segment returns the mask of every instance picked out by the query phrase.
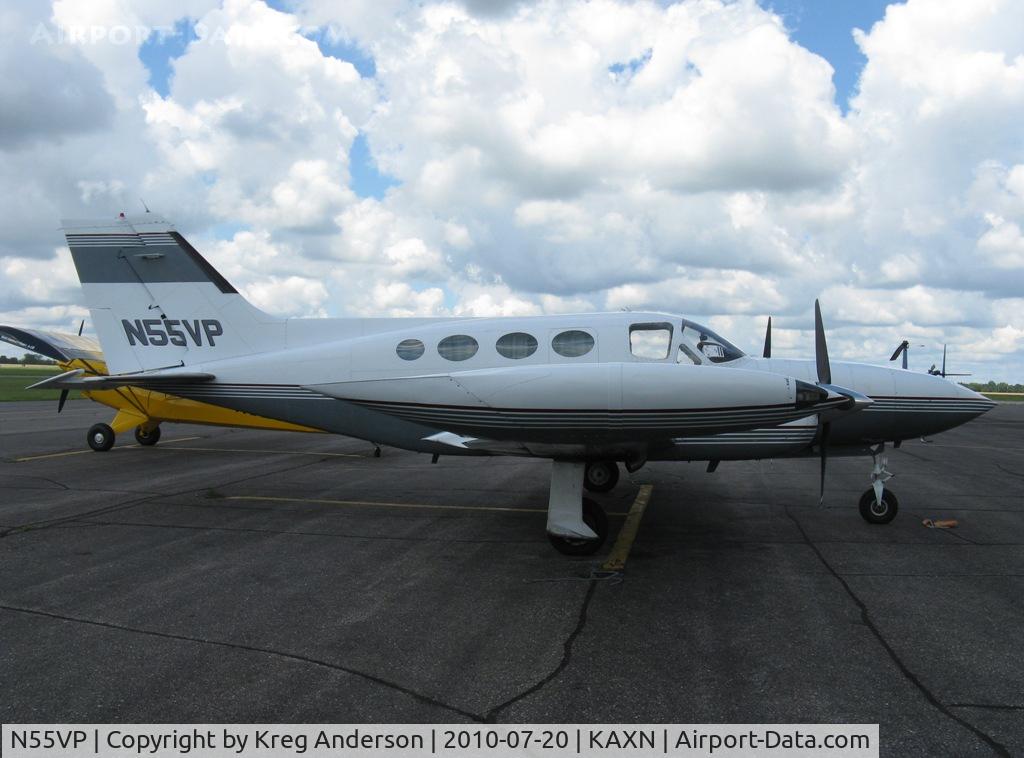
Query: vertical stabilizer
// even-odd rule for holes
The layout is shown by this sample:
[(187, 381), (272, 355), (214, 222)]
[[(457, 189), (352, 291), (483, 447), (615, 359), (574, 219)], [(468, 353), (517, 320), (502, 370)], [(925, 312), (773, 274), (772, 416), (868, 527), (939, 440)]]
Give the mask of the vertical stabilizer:
[(122, 215), (115, 219), (91, 220), (64, 220), (63, 227), (110, 373), (124, 373), (200, 363), (275, 349), (284, 346), (284, 320), (269, 316), (251, 305), (169, 223), (152, 213), (134, 217)]

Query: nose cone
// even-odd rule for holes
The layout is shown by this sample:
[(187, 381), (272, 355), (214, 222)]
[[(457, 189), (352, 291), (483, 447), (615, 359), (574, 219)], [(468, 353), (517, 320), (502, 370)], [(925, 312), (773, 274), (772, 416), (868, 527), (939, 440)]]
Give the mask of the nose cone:
[(942, 377), (912, 372), (894, 371), (896, 399), (890, 408), (908, 427), (913, 427), (916, 434), (931, 434), (956, 427), (981, 415), (995, 406), (994, 402), (971, 390)]
[(981, 394), (959, 384), (953, 384), (958, 399), (970, 403), (972, 407), (977, 409), (976, 415), (980, 415), (992, 409), (996, 404), (995, 402)]

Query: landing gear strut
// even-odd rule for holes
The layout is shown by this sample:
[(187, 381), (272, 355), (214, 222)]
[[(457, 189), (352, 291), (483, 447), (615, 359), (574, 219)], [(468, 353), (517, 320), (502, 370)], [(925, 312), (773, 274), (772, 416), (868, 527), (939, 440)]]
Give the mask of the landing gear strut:
[(894, 475), (886, 469), (888, 459), (884, 453), (885, 445), (883, 441), (872, 451), (873, 465), (871, 476), (872, 486), (861, 497), (859, 503), (859, 511), (861, 515), (868, 523), (877, 524), (888, 524), (896, 517), (898, 510), (898, 500), (893, 492), (885, 489), (885, 483)]
[(548, 513), (547, 532), (552, 546), (562, 554), (580, 556), (593, 554), (603, 545), (608, 533), (608, 518), (599, 504), (582, 496), (585, 465), (581, 462), (560, 461), (556, 460), (552, 462), (552, 471)]
[(615, 487), (619, 479), (619, 471), (617, 463), (613, 461), (597, 461), (586, 464), (583, 485), (586, 490), (593, 492), (608, 492)]

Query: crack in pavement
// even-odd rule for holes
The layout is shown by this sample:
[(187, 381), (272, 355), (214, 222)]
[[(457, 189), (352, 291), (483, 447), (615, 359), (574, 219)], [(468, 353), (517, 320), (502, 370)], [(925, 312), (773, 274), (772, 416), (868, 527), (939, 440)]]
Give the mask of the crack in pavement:
[(482, 721), (480, 716), (443, 702), (387, 679), (353, 668), (296, 653), (226, 641), (194, 637), (186, 635), (134, 627), (91, 619), (60, 614), (29, 608), (0, 604), (0, 609), (13, 612), (43, 617), (61, 621), (84, 624), (119, 631), (179, 641), (208, 645), (261, 654), (287, 659), (345, 673), (399, 692), (426, 704), (452, 712), (476, 722)]
[(948, 707), (955, 708), (986, 709), (994, 710), (1024, 711), (1024, 705), (983, 704), (963, 703), (953, 703)]
[(1007, 748), (988, 734), (951, 711), (941, 702), (907, 666), (871, 618), (866, 604), (854, 591), (845, 578), (835, 570), (818, 547), (809, 537), (800, 521), (790, 513), (788, 506), (784, 505), (784, 511), (804, 537), (805, 544), (815, 553), (819, 560), (841, 585), (849, 597), (860, 610), (862, 621), (883, 648), (892, 662), (903, 675), (922, 695), (933, 707), (952, 720), (968, 730), (988, 745), (996, 755), (1010, 758), (1011, 755)]
[(486, 723), (496, 723), (500, 713), (520, 701), (540, 691), (566, 669), (571, 662), (574, 643), (584, 630), (588, 616), (588, 611), (598, 583), (597, 579), (591, 578), (578, 614), (577, 623), (572, 631), (563, 643), (563, 652), (560, 661), (552, 671), (540, 680), (520, 693), (488, 710), (482, 719)]
[(996, 463), (996, 467), (1005, 473), (1009, 474), (1015, 477), (1024, 478), (1024, 473), (1019, 472), (1008, 469), (1000, 464)]

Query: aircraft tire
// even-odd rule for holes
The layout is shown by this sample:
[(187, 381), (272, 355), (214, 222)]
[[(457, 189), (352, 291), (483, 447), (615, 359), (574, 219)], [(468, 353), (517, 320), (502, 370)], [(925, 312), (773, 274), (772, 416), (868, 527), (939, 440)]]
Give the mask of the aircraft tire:
[(112, 428), (108, 425), (104, 423), (99, 423), (91, 426), (87, 434), (87, 442), (91, 449), (98, 452), (103, 452), (107, 451), (113, 447), (115, 440), (115, 434)]
[(864, 520), (872, 524), (888, 524), (896, 517), (898, 510), (898, 500), (893, 492), (887, 489), (883, 491), (881, 504), (877, 504), (873, 487), (869, 488), (861, 497), (859, 503), (859, 511)]
[(156, 426), (149, 432), (145, 431), (142, 426), (137, 426), (134, 433), (137, 443), (144, 446), (152, 446), (157, 444), (160, 438), (161, 434), (160, 426)]
[(604, 543), (608, 534), (608, 521), (607, 516), (601, 506), (588, 498), (583, 498), (582, 504), (583, 508), (582, 516), (584, 523), (598, 535), (596, 539), (574, 539), (548, 534), (549, 540), (554, 548), (563, 555), (578, 556), (591, 555), (598, 551)]
[(617, 485), (620, 475), (618, 464), (614, 461), (599, 461), (586, 464), (584, 479), (584, 487), (590, 492), (607, 492), (611, 490)]

